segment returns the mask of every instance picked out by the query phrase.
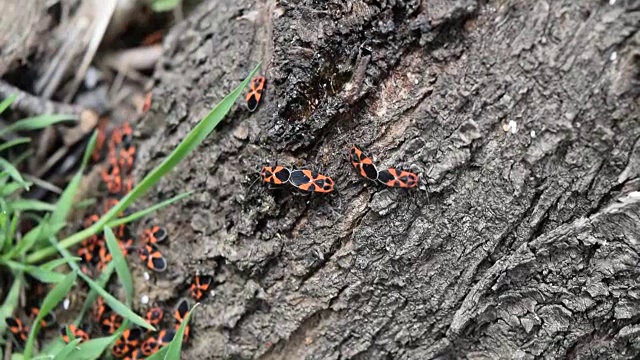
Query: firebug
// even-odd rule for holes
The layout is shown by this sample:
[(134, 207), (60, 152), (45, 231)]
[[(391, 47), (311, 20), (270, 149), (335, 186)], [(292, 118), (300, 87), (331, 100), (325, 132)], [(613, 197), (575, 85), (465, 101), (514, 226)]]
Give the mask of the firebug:
[(108, 309), (107, 305), (105, 303), (104, 298), (100, 297), (97, 297), (93, 308), (93, 312), (94, 318), (96, 321), (100, 321)]
[[(48, 314), (44, 316), (41, 320), (41, 326), (44, 328), (51, 326), (55, 321), (55, 314), (51, 312), (48, 313)], [(40, 308), (36, 307), (32, 307), (29, 309), (30, 315), (34, 320), (40, 312)]]
[(109, 316), (103, 319), (101, 323), (103, 332), (108, 334), (111, 335), (121, 326), (122, 322), (122, 317), (113, 311)]
[(180, 324), (185, 320), (187, 314), (188, 314), (190, 306), (188, 301), (187, 298), (181, 298), (176, 306), (176, 307), (174, 311), (174, 317), (176, 321)]
[(162, 308), (158, 307), (154, 307), (149, 310), (145, 315), (145, 320), (150, 324), (156, 326), (159, 324), (163, 317), (163, 312)]
[(199, 301), (203, 296), (209, 288), (210, 284), (211, 284), (213, 279), (209, 276), (204, 276), (196, 275), (193, 280), (190, 286), (190, 295), (194, 300)]
[(289, 183), (301, 190), (309, 192), (315, 192), (324, 193), (333, 192), (335, 184), (333, 180), (329, 177), (312, 170), (292, 170)]
[(142, 331), (138, 328), (131, 328), (133, 329), (128, 329), (123, 332), (121, 337), (117, 340), (111, 350), (112, 354), (116, 357), (122, 357), (135, 348), (136, 348), (142, 338)]
[(389, 168), (389, 169), (380, 171), (378, 177), (378, 181), (385, 185), (389, 187), (396, 188), (413, 188), (417, 186), (419, 182), (419, 178), (417, 174), (403, 170), (399, 170), (395, 168)]
[(290, 179), (291, 174), (291, 170), (280, 165), (272, 166), (265, 166), (261, 169), (260, 174), (262, 181), (270, 184), (279, 185), (287, 183)]
[(252, 112), (256, 110), (260, 102), (266, 81), (266, 78), (263, 76), (256, 76), (252, 81), (250, 85), (250, 89), (246, 97), (246, 102), (248, 110)]
[(167, 232), (164, 227), (156, 226), (151, 227), (151, 228), (143, 230), (142, 240), (146, 243), (150, 243), (155, 244), (164, 241), (167, 237)]
[(148, 268), (157, 272), (161, 272), (166, 270), (167, 266), (166, 261), (155, 244), (148, 243), (139, 249), (139, 255), (141, 260), (145, 261)]
[(87, 341), (89, 340), (89, 336), (85, 330), (79, 328), (73, 324), (69, 324), (69, 325), (60, 329), (60, 332), (63, 339), (66, 343), (70, 343), (70, 339), (67, 333), (67, 329), (68, 327), (70, 333), (72, 334), (74, 338), (80, 338), (82, 343), (82, 341)]
[(28, 327), (24, 326), (22, 322), (19, 318), (11, 317), (4, 319), (8, 329), (13, 334), (16, 339), (22, 342), (26, 342), (28, 337), (28, 333), (29, 331)]
[(361, 150), (360, 148), (354, 145), (352, 146), (349, 154), (350, 160), (352, 164), (356, 169), (360, 175), (370, 180), (375, 181), (378, 179), (378, 170), (374, 164), (372, 158)]
[(93, 162), (98, 162), (102, 155), (102, 150), (103, 150), (107, 135), (106, 130), (108, 119), (105, 117), (101, 117), (98, 122), (97, 131), (97, 136), (96, 141), (93, 152), (91, 156)]
[(142, 343), (141, 350), (144, 355), (149, 356), (156, 352), (163, 346), (169, 343), (175, 336), (175, 330), (162, 330), (156, 334), (157, 335), (152, 336)]

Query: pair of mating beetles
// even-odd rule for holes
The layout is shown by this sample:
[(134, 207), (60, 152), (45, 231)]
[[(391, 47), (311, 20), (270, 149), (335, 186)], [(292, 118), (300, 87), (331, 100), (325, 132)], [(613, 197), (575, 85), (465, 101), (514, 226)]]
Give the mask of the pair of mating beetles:
[[(280, 165), (273, 166), (264, 166), (261, 170), (260, 175), (263, 182), (274, 185), (283, 185), (287, 183), (303, 191), (310, 192), (328, 193), (334, 190), (335, 182), (329, 177), (312, 170), (292, 170)], [(356, 146), (352, 146), (349, 155), (350, 161), (360, 175), (372, 181), (376, 181), (393, 188), (413, 188), (417, 186), (419, 182), (419, 178), (417, 174), (395, 168), (391, 168), (379, 171), (374, 164), (372, 158), (364, 153), (361, 149)]]

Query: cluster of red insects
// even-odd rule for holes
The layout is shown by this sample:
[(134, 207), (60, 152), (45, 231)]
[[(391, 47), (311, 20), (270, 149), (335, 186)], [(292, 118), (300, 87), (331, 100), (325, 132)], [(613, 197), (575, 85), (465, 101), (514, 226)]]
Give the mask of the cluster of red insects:
[[(273, 166), (264, 166), (261, 170), (260, 175), (263, 182), (273, 185), (282, 185), (287, 183), (295, 187), (300, 190), (308, 192), (327, 193), (333, 191), (335, 183), (329, 176), (324, 175), (312, 170), (292, 170), (280, 165)], [(417, 174), (395, 168), (391, 168), (379, 171), (374, 164), (371, 157), (367, 155), (360, 149), (356, 146), (352, 146), (350, 153), (350, 161), (359, 173), (362, 176), (369, 180), (378, 182), (392, 188), (413, 188), (418, 186), (419, 178)]]
[[(335, 183), (330, 177), (309, 169), (290, 169), (280, 165), (265, 166), (260, 170), (260, 175), (263, 182), (273, 185), (280, 185), (289, 184), (302, 191), (313, 193), (328, 193), (334, 190)], [(413, 188), (418, 186), (419, 178), (417, 174), (393, 167), (379, 171), (373, 163), (371, 156), (367, 155), (360, 147), (353, 145), (350, 150), (349, 156), (350, 161), (360, 175), (371, 181), (378, 182), (392, 188)], [(265, 77), (259, 76), (252, 80), (246, 99), (247, 108), (251, 111), (255, 110), (260, 102), (266, 81)]]
[[(92, 155), (93, 162), (100, 162), (104, 155), (105, 144), (107, 150), (105, 167), (101, 174), (102, 182), (105, 186), (108, 194), (103, 201), (101, 212), (106, 213), (133, 188), (133, 179), (131, 175), (135, 159), (136, 147), (133, 142), (133, 132), (131, 126), (127, 123), (116, 129), (107, 137), (105, 121), (100, 121), (95, 151)], [(125, 330), (110, 351), (114, 357), (128, 359), (138, 359), (151, 355), (172, 340), (177, 330), (185, 319), (190, 307), (189, 302), (186, 298), (181, 298), (173, 312), (174, 326), (152, 333), (139, 328), (130, 328)], [(87, 275), (95, 278), (102, 272), (112, 259), (103, 236), (96, 234), (82, 241), (76, 253), (81, 259), (80, 268)], [(140, 258), (148, 268), (156, 272), (161, 272), (167, 269), (167, 263), (160, 251), (157, 244), (168, 238), (166, 229), (158, 225), (144, 230), (140, 239), (141, 245), (136, 248)], [(98, 297), (93, 307), (93, 319), (97, 324), (103, 335), (111, 335), (122, 325), (122, 317), (109, 309), (103, 298)], [(19, 317), (8, 317), (5, 321), (9, 330), (19, 346), (27, 340), (29, 327), (25, 325)], [(126, 225), (119, 225), (113, 229), (121, 250), (125, 256), (135, 249), (133, 237)], [(212, 282), (212, 277), (195, 275), (189, 289), (192, 298), (198, 301), (204, 296)], [(79, 338), (83, 341), (89, 340), (89, 326), (79, 327), (73, 324), (60, 328), (60, 335), (67, 344), (72, 338)], [(159, 326), (165, 313), (161, 307), (153, 307), (146, 313), (145, 320), (152, 325)], [(88, 227), (95, 223), (101, 217), (97, 214), (91, 214), (84, 219), (83, 226)], [(54, 313), (50, 313), (42, 320), (41, 327), (47, 327), (54, 323), (55, 319)], [(28, 312), (32, 318), (38, 314), (39, 308), (31, 304)], [(188, 339), (189, 331), (188, 325), (185, 331), (184, 341)], [(150, 97), (146, 98), (144, 107), (148, 108)], [(33, 280), (39, 289), (43, 285)]]
[[(99, 123), (96, 149), (92, 155), (93, 162), (99, 162), (103, 157), (103, 150), (107, 142), (107, 163), (101, 175), (104, 184), (109, 195), (103, 201), (102, 212), (106, 213), (124, 196), (133, 189), (133, 180), (131, 173), (135, 161), (136, 147), (133, 141), (133, 130), (127, 122), (113, 131), (107, 141), (106, 120)], [(114, 357), (128, 359), (139, 359), (152, 354), (171, 341), (189, 311), (189, 301), (182, 297), (173, 311), (174, 327), (153, 333), (134, 327), (125, 330), (110, 351)], [(335, 183), (330, 177), (309, 169), (290, 169), (280, 165), (262, 167), (260, 175), (263, 182), (273, 185), (289, 184), (302, 191), (312, 193), (328, 193), (334, 191)], [(350, 161), (361, 176), (392, 188), (413, 188), (419, 185), (419, 177), (414, 173), (393, 168), (379, 171), (373, 163), (373, 159), (357, 146), (353, 146), (349, 153)], [(93, 277), (98, 276), (112, 259), (104, 239), (101, 235), (94, 235), (83, 241), (77, 250), (77, 254), (81, 259), (81, 268), (84, 273)], [(141, 244), (137, 249), (139, 256), (149, 269), (158, 272), (166, 271), (167, 263), (157, 245), (168, 237), (166, 229), (158, 225), (144, 230), (140, 240)], [(112, 334), (121, 326), (122, 317), (109, 309), (102, 297), (97, 297), (93, 310), (93, 316), (104, 334)], [(249, 111), (256, 110), (260, 102), (266, 81), (265, 77), (260, 76), (253, 79), (246, 97), (246, 104)], [(194, 300), (199, 301), (209, 289), (212, 282), (212, 277), (195, 275), (188, 291)], [(29, 328), (17, 317), (6, 318), (6, 324), (18, 343), (24, 343), (27, 339)], [(134, 239), (124, 224), (113, 229), (124, 256), (134, 248)], [(82, 328), (70, 324), (60, 329), (60, 334), (67, 344), (72, 338), (79, 338), (83, 341), (90, 339), (88, 328)], [(160, 325), (164, 315), (163, 309), (155, 306), (146, 313), (145, 320), (152, 325), (156, 326)], [(89, 227), (101, 218), (97, 213), (85, 217), (83, 227)], [(55, 318), (52, 312), (43, 319), (41, 325), (47, 327), (54, 323)], [(38, 314), (39, 308), (31, 305), (28, 312), (32, 318)], [(151, 97), (148, 93), (145, 99), (143, 111), (147, 111), (151, 103)], [(184, 341), (188, 339), (190, 327), (186, 326)]]

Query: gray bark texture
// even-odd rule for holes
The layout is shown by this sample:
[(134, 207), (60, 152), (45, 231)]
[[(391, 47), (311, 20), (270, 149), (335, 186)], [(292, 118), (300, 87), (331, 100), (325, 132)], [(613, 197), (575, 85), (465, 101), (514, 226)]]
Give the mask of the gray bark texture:
[[(167, 37), (165, 57), (159, 65), (152, 109), (138, 129), (142, 139), (137, 175), (138, 179), (160, 162), (211, 108), (242, 81), (260, 60), (268, 82), (264, 100), (257, 111), (249, 114), (241, 100), (206, 143), (155, 188), (140, 206), (145, 206), (187, 190), (195, 191), (188, 200), (159, 212), (154, 220), (167, 226), (172, 237), (165, 252), (170, 268), (146, 285), (160, 300), (170, 303), (183, 295), (191, 273), (214, 274), (213, 290), (194, 315), (191, 338), (184, 359), (624, 359), (640, 355), (640, 209), (640, 111), (640, 1), (586, 1), (366, 0), (209, 0), (202, 4)], [(315, 168), (335, 179), (337, 190), (331, 195), (296, 196), (287, 190), (273, 190), (254, 182), (264, 161)], [(402, 164), (422, 174), (429, 191), (384, 188), (359, 177), (345, 157), (352, 143), (360, 143), (374, 155), (380, 167)]]

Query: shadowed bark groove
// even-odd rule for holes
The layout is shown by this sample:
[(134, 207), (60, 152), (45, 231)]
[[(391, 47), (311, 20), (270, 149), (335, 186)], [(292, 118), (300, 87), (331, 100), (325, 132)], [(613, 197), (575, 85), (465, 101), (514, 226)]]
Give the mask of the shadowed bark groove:
[[(152, 284), (161, 301), (174, 301), (191, 272), (214, 274), (214, 295), (206, 297), (193, 320), (192, 339), (184, 358), (289, 359), (574, 358), (627, 358), (640, 354), (638, 263), (640, 213), (637, 194), (640, 157), (637, 147), (640, 79), (640, 1), (631, 1), (504, 1), (446, 0), (425, 1), (207, 0), (167, 38), (167, 52), (158, 70), (153, 109), (138, 128), (143, 138), (138, 177), (153, 168), (212, 106), (241, 81), (259, 60), (268, 81), (264, 102), (254, 114), (239, 105), (202, 147), (154, 190), (148, 201), (163, 199), (189, 189), (196, 193), (186, 202), (157, 214), (173, 235), (167, 257), (171, 267)], [(263, 161), (302, 164), (330, 174), (337, 184), (336, 194), (301, 198), (285, 190), (270, 190), (253, 182)], [(386, 190), (358, 177), (344, 157), (354, 140), (371, 150), (380, 167), (403, 164), (423, 174), (430, 192)]]

